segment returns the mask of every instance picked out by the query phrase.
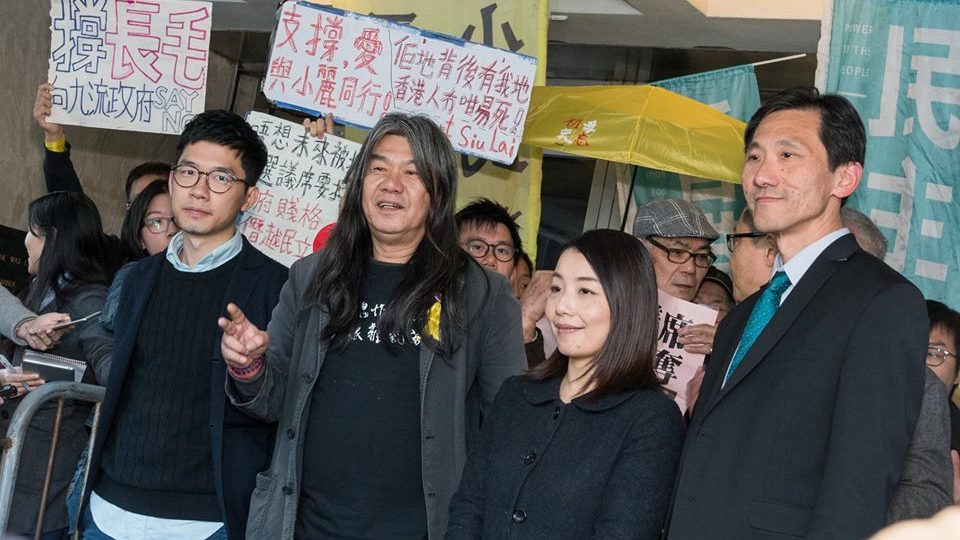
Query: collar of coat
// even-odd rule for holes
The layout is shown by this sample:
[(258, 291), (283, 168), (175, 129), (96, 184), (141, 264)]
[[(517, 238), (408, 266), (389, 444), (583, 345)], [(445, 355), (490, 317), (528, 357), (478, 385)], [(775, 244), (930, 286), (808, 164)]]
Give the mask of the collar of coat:
[[(523, 395), (530, 404), (537, 406), (544, 406), (560, 401), (559, 392), (561, 377), (545, 380), (537, 380), (529, 379)], [(571, 403), (583, 411), (592, 412), (601, 412), (614, 408), (634, 395), (636, 391), (602, 395), (595, 399), (589, 399), (589, 396), (583, 396), (573, 399)]]

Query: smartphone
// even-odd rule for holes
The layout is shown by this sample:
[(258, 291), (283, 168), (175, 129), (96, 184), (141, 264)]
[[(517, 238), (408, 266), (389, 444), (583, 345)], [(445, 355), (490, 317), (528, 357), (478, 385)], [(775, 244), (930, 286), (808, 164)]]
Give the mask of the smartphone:
[(11, 384), (4, 384), (0, 389), (0, 398), (7, 398), (17, 396), (18, 392), (17, 388)]
[(51, 330), (55, 330), (65, 328), (83, 323), (91, 319), (100, 315), (103, 311), (97, 311), (81, 318), (57, 324), (47, 328), (47, 329)]

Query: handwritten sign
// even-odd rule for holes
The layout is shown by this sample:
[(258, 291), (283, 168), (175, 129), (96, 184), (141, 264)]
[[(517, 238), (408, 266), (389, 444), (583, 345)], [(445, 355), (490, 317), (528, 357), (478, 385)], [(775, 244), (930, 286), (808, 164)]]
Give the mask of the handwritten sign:
[(289, 1), (283, 4), (263, 85), (264, 94), (277, 105), (317, 115), (330, 111), (342, 121), (362, 127), (372, 127), (384, 114), (395, 111), (426, 115), (438, 124), (458, 151), (503, 163), (513, 163), (522, 137), (536, 68), (535, 58), (336, 9), (303, 2)]
[(268, 163), (258, 182), (259, 195), (255, 203), (241, 218), (240, 230), (251, 243), (279, 262), (288, 266), (321, 247), (337, 219), (345, 175), (360, 147), (357, 143), (328, 134), (321, 140), (310, 136), (301, 125), (251, 110), (247, 115), (246, 120), (260, 135), (268, 149)]
[(204, 110), (212, 10), (210, 2), (169, 0), (51, 0), (51, 51), (49, 61), (48, 80), (54, 85), (51, 121), (58, 123), (126, 130), (178, 134), (189, 120)]
[(679, 329), (689, 325), (702, 324), (715, 324), (718, 312), (712, 308), (682, 300), (659, 290), (658, 294), (659, 300), (658, 320), (659, 324), (655, 371), (664, 388), (674, 399), (682, 411), (686, 411), (688, 402), (687, 383), (695, 376), (697, 369), (704, 364), (704, 355), (691, 353), (683, 350), (683, 346), (677, 342)]

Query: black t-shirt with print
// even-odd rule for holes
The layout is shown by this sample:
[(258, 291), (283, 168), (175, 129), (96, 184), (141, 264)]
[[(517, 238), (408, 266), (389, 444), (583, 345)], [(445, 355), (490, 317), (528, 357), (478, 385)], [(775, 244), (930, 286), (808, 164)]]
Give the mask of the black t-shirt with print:
[(389, 348), (385, 344), (390, 337), (379, 334), (377, 326), (383, 310), (409, 267), (370, 261), (361, 291), (360, 322), (351, 341), (341, 350), (328, 352), (312, 393), (305, 433), (302, 478), (296, 529), (297, 539), (426, 539), (427, 523), (421, 476), (419, 376), (419, 336), (392, 337), (396, 346)]

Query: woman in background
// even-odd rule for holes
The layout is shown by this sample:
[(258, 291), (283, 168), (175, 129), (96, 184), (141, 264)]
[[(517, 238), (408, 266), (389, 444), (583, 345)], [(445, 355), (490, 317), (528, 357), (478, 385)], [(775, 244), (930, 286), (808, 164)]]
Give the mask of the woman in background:
[[(55, 192), (31, 201), (28, 211), (28, 230), (25, 240), (28, 256), (28, 273), (33, 277), (23, 306), (39, 315), (54, 312), (66, 313), (71, 319), (79, 319), (102, 309), (111, 277), (108, 272), (100, 217), (93, 202), (81, 193)], [(10, 533), (33, 535), (40, 506), (46, 506), (41, 537), (45, 539), (66, 538), (67, 514), (64, 504), (65, 493), (79, 455), (87, 440), (84, 424), (91, 407), (79, 402), (67, 401), (64, 405), (58, 444), (50, 487), (46, 500), (40, 500), (56, 407), (55, 403), (49, 402), (37, 411), (26, 434), (8, 527)], [(86, 362), (88, 366), (82, 381), (94, 383), (112, 351), (112, 337), (94, 321), (78, 325), (47, 352), (52, 354)], [(4, 413), (0, 431), (6, 433), (8, 420), (19, 403), (20, 399), (10, 399), (1, 406)], [(19, 345), (15, 351), (13, 365), (20, 365), (27, 349)]]
[(506, 380), (481, 431), (481, 442), (469, 456), (459, 489), (452, 499), (447, 539), (658, 539), (669, 503), (683, 438), (683, 424), (678, 406), (662, 391), (654, 374), (658, 304), (654, 273), (649, 254), (635, 237), (618, 231), (600, 230), (584, 233), (563, 249), (553, 277), (545, 312), (557, 338), (558, 351), (528, 374)]
[[(120, 298), (123, 282), (133, 263), (139, 260), (165, 251), (171, 239), (179, 230), (173, 217), (171, 200), (167, 180), (155, 180), (142, 190), (132, 202), (121, 227), (120, 243), (125, 263), (117, 272), (108, 293), (103, 312), (100, 317), (100, 324), (108, 330), (113, 331), (113, 324)], [(107, 384), (104, 379), (101, 384)]]

